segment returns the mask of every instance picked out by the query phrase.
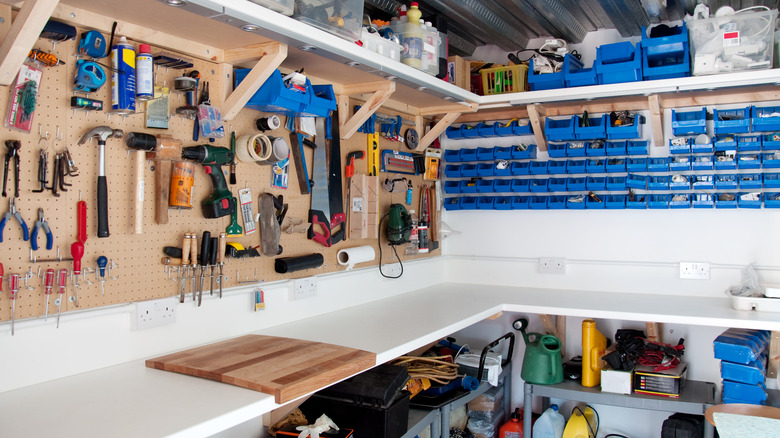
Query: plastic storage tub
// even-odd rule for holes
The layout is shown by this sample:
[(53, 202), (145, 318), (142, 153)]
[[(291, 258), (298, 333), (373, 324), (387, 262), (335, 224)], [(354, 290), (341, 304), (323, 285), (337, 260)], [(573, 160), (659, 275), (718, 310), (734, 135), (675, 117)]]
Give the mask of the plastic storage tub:
[(563, 71), (565, 86), (568, 87), (573, 87), (595, 85), (598, 83), (595, 70), (594, 68), (584, 68), (582, 62), (578, 59), (570, 54), (566, 54), (564, 58), (562, 71)]
[(642, 73), (644, 80), (665, 79), (670, 78), (685, 77), (690, 75), (690, 66), (688, 36), (688, 31), (684, 22), (681, 26), (670, 27), (671, 35), (660, 37), (650, 38), (647, 30), (643, 25), (641, 42), (642, 52)]
[[(247, 102), (245, 106), (249, 108), (265, 112), (269, 112), (295, 116), (304, 110), (309, 103), (310, 99), (310, 83), (308, 79), (306, 81), (305, 91), (287, 88), (284, 84), (282, 75), (279, 70), (275, 70), (252, 97)], [(234, 73), (236, 85), (240, 84), (249, 72), (249, 69), (235, 69)]]
[(752, 131), (756, 132), (767, 131), (775, 131), (780, 130), (780, 107), (776, 106), (770, 107), (754, 107), (752, 109), (751, 119)]
[(559, 119), (545, 118), (545, 135), (548, 141), (554, 141), (571, 140), (575, 139), (574, 129), (577, 122), (577, 116), (572, 116), (565, 119)]
[(607, 115), (605, 114), (598, 117), (588, 117), (588, 126), (580, 126), (585, 121), (578, 116), (576, 116), (576, 121), (574, 127), (575, 139), (604, 139), (606, 135)]
[(325, 0), (296, 0), (293, 18), (336, 35), (349, 41), (353, 42), (360, 39), (363, 16), (364, 1), (360, 0), (343, 0), (336, 2)]
[(363, 42), (363, 47), (370, 51), (400, 62), (400, 57), (403, 46), (386, 38), (384, 38), (378, 34), (368, 32), (367, 28), (362, 28), (360, 40)]
[(706, 121), (707, 111), (705, 106), (700, 109), (701, 110), (680, 112), (672, 108), (672, 131), (675, 136), (691, 135), (702, 134), (706, 133)]
[(714, 109), (713, 114), (714, 134), (726, 134), (745, 133), (750, 131), (750, 125), (751, 107), (749, 107), (735, 109), (723, 110)]
[(531, 91), (546, 90), (550, 89), (563, 88), (565, 87), (564, 72), (562, 71), (551, 73), (546, 73), (542, 74), (534, 72), (534, 59), (532, 58), (529, 63), (529, 67), (527, 75), (529, 87)]
[(635, 46), (629, 42), (618, 42), (620, 43), (606, 44), (598, 47), (596, 59), (594, 62), (594, 66), (599, 84), (609, 84), (638, 81), (642, 81), (642, 70), (641, 43), (636, 43)]
[(728, 16), (694, 20), (685, 19), (688, 29), (692, 64), (691, 69), (693, 75), (705, 75), (747, 70), (768, 69), (772, 67), (774, 46), (774, 33), (777, 10), (744, 12)]

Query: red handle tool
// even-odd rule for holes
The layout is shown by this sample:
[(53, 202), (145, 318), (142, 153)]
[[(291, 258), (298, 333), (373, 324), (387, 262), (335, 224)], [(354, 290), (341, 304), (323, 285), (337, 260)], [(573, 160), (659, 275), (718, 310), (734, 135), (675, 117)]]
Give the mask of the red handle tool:
[(49, 297), (51, 294), (54, 281), (54, 270), (50, 268), (45, 271), (44, 283), (46, 299), (45, 313), (45, 317), (44, 321), (47, 320), (49, 304)]
[(77, 225), (78, 223), (77, 238), (78, 242), (85, 243), (87, 239), (87, 205), (85, 201), (79, 201), (77, 204)]
[(347, 163), (345, 171), (345, 176), (350, 179), (354, 174), (354, 159), (362, 159), (365, 157), (365, 153), (361, 150), (357, 151), (354, 151), (347, 154), (346, 161)]
[(81, 274), (81, 260), (83, 256), (84, 252), (84, 247), (83, 243), (79, 242), (74, 242), (71, 246), (71, 254), (73, 258), (73, 272), (75, 276)]
[(59, 297), (56, 301), (58, 309), (57, 320), (57, 328), (59, 327), (59, 323), (61, 311), (62, 301), (64, 299), (65, 289), (66, 289), (68, 272), (67, 269), (62, 268), (58, 273)]
[(3, 290), (3, 283), (4, 269), (2, 263), (0, 263), (0, 294)]
[(10, 299), (12, 300), (12, 308), (11, 331), (11, 335), (14, 335), (15, 315), (15, 306), (17, 295), (19, 288), (19, 274), (11, 274), (9, 278)]

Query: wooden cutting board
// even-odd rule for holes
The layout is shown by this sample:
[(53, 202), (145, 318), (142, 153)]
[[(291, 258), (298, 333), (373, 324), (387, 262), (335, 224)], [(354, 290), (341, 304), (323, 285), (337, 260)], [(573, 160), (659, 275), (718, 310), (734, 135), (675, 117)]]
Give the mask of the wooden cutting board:
[(261, 335), (247, 335), (236, 338), (147, 360), (147, 367), (195, 376), (223, 382), (273, 395), (277, 404), (282, 404), (301, 396), (315, 391), (348, 377), (366, 370), (376, 365), (376, 355), (366, 351), (324, 343)]

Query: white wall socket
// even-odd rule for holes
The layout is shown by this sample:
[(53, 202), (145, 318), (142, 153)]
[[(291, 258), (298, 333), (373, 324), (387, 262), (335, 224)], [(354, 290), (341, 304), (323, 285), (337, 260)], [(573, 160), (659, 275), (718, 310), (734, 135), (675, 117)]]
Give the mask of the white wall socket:
[(138, 330), (161, 326), (175, 323), (176, 319), (176, 315), (175, 311), (176, 301), (176, 297), (172, 297), (155, 300), (144, 301), (135, 303), (135, 307), (131, 317), (131, 329)]
[(695, 262), (680, 262), (679, 273), (681, 279), (695, 279), (706, 280), (710, 279), (710, 267), (709, 263)]
[(382, 264), (382, 271), (386, 277), (399, 277), (402, 273), (401, 264), (396, 262), (397, 263)]
[(566, 258), (550, 257), (541, 257), (539, 260), (539, 273), (556, 274), (566, 274)]
[(292, 294), (291, 299), (295, 300), (309, 298), (317, 296), (317, 283), (315, 277), (308, 277), (294, 280)]

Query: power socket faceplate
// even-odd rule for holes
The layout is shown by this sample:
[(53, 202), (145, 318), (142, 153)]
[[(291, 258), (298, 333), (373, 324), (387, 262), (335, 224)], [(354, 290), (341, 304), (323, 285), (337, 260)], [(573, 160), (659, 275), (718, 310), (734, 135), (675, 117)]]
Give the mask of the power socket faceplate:
[(308, 278), (296, 279), (293, 283), (293, 289), (291, 293), (291, 299), (295, 300), (309, 298), (317, 296), (317, 283), (315, 278), (310, 277)]
[(695, 262), (680, 262), (680, 279), (693, 279), (706, 280), (710, 279), (710, 267), (709, 263)]
[(135, 303), (135, 309), (131, 317), (131, 329), (136, 330), (151, 328), (175, 323), (176, 319), (175, 307), (176, 301), (176, 297), (171, 297), (157, 300), (144, 301)]
[(539, 260), (539, 272), (549, 274), (566, 274), (566, 258), (550, 257), (541, 257)]

